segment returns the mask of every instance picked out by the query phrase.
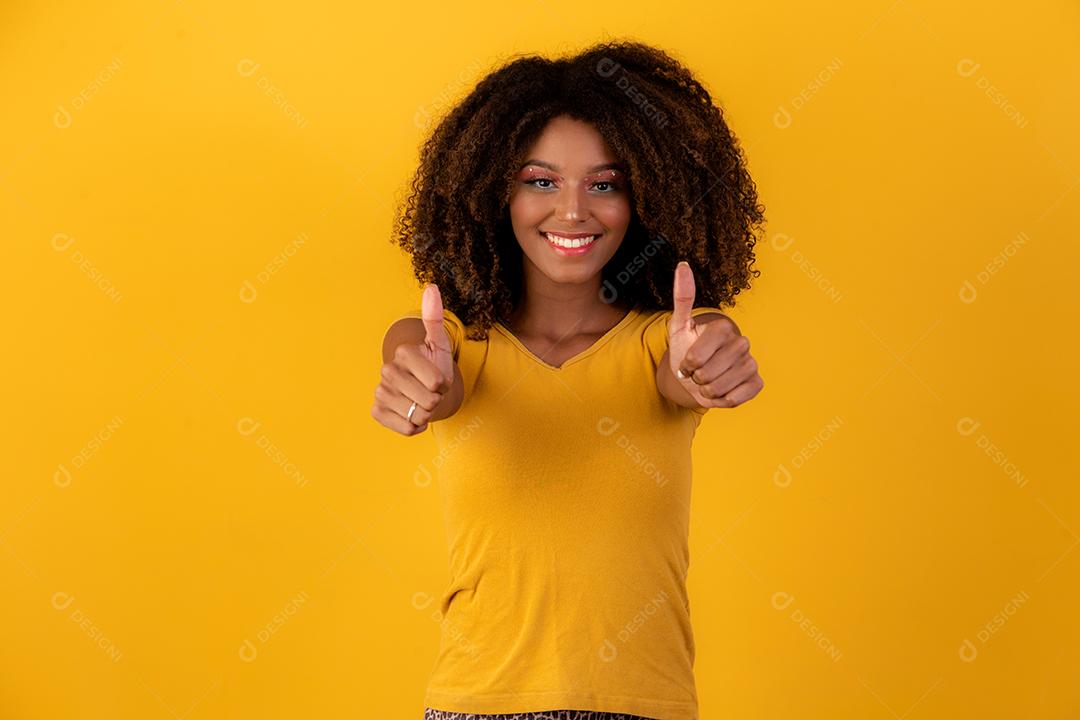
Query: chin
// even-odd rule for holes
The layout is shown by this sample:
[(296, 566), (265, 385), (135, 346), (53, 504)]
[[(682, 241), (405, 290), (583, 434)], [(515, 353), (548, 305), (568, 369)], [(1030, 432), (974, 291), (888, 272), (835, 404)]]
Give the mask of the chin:
[(574, 285), (578, 285), (586, 282), (600, 273), (600, 268), (592, 269), (581, 269), (572, 272), (555, 270), (550, 270), (541, 268), (542, 273), (553, 282), (560, 284)]

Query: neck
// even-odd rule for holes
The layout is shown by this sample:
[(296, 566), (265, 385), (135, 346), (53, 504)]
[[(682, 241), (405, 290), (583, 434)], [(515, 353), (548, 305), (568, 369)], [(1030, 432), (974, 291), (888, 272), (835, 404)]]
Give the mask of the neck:
[(525, 259), (524, 293), (518, 306), (507, 320), (507, 326), (515, 332), (559, 338), (578, 333), (603, 333), (613, 326), (627, 314), (625, 304), (617, 302), (606, 303), (601, 297), (601, 273), (596, 275), (581, 283), (555, 283)]

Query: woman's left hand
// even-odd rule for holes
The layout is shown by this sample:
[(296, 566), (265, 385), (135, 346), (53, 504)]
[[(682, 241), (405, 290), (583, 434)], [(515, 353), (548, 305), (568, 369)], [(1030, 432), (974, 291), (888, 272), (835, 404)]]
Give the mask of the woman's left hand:
[(677, 265), (675, 274), (673, 312), (668, 324), (668, 353), (671, 369), (680, 384), (700, 406), (729, 408), (737, 406), (756, 396), (764, 386), (756, 361), (749, 353), (750, 342), (739, 330), (735, 323), (725, 315), (700, 315), (696, 318), (691, 317), (695, 293), (693, 270), (683, 261)]

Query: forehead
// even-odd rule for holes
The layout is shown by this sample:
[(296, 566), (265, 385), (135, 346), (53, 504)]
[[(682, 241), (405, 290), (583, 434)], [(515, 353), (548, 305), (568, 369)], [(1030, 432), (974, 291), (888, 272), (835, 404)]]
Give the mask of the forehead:
[(557, 116), (548, 123), (526, 154), (525, 158), (540, 160), (553, 164), (569, 172), (584, 172), (598, 164), (617, 162), (618, 158), (614, 154), (598, 130), (591, 124), (565, 116)]

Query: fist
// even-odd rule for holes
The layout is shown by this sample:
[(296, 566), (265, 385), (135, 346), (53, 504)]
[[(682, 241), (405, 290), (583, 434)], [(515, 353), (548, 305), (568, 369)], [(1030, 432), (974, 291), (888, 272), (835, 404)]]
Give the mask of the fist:
[(407, 436), (415, 435), (426, 430), (433, 413), (453, 384), (454, 376), (454, 364), (451, 341), (443, 324), (443, 308), (437, 284), (429, 284), (424, 290), (422, 298), (422, 319), (425, 330), (424, 340), (420, 343), (402, 343), (397, 345), (392, 359), (382, 366), (380, 382), (375, 391), (375, 403), (371, 415), (385, 426)]
[(734, 407), (756, 396), (764, 386), (756, 362), (749, 352), (749, 340), (741, 334), (733, 321), (725, 317), (697, 324), (691, 316), (695, 295), (693, 272), (687, 262), (681, 261), (675, 270), (673, 312), (668, 324), (669, 367), (679, 383), (701, 407)]

